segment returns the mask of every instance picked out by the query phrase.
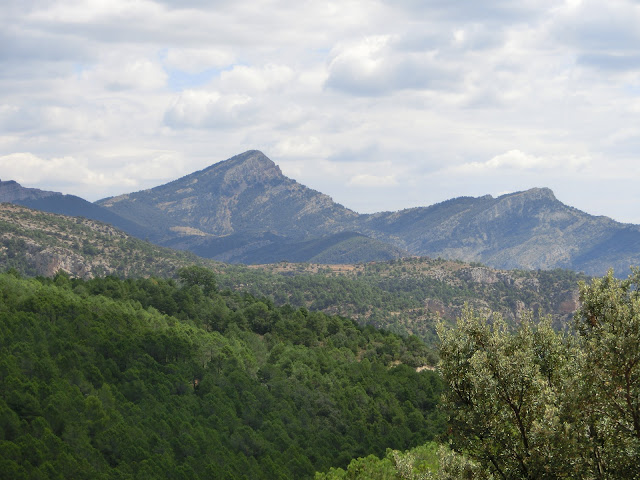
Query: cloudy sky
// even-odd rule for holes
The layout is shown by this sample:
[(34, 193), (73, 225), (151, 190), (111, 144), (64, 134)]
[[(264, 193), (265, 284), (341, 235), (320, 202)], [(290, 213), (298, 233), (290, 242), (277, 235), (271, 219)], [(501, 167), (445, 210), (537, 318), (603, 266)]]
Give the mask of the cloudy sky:
[(3, 0), (0, 5), (0, 180), (15, 179), (24, 185), (79, 195), (90, 200), (152, 187), (251, 149), (260, 149), (280, 166), (284, 174), (332, 196), (339, 203), (363, 213), (428, 205), (456, 196), (498, 195), (537, 186), (551, 187), (560, 201), (588, 212), (640, 224), (640, 0), (365, 0), (318, 1), (244, 0)]

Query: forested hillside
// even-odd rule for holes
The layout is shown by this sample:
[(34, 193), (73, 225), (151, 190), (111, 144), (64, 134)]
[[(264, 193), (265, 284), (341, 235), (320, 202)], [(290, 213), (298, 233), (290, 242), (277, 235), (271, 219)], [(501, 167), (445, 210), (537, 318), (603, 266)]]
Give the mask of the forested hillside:
[[(311, 478), (327, 479), (348, 478), (488, 478), (638, 478), (638, 352), (639, 272), (623, 283), (610, 275), (578, 290), (580, 275), (567, 271), (500, 271), (477, 264), (420, 258), (351, 265), (277, 264), (252, 267), (220, 264), (139, 241), (104, 224), (5, 205), (0, 208), (0, 266), (12, 269), (0, 277), (0, 478)], [(435, 345), (434, 325), (440, 324), (440, 375), (430, 369), (437, 355), (412, 332)], [(568, 335), (549, 327), (570, 327), (577, 308), (578, 329)], [(528, 311), (553, 316), (540, 324), (531, 321)], [(389, 327), (404, 336), (374, 329), (372, 325)], [(451, 450), (431, 440), (450, 439)], [(444, 392), (446, 410), (436, 408)], [(23, 278), (21, 274), (46, 274), (37, 278)]]
[(97, 221), (52, 214), (8, 204), (0, 204), (0, 269), (14, 268), (25, 275), (54, 276), (59, 269), (85, 279), (112, 274), (123, 278), (142, 276), (175, 276), (179, 268), (196, 264), (215, 270), (223, 287), (271, 298), (276, 305), (288, 304), (330, 314), (339, 314), (356, 320), (363, 325), (375, 325), (402, 334), (415, 334), (432, 344), (435, 339), (435, 319), (441, 317), (453, 322), (461, 313), (465, 302), (484, 312), (499, 312), (511, 322), (517, 322), (527, 310), (552, 315), (557, 326), (566, 325), (577, 306), (577, 282), (584, 276), (568, 271), (501, 271), (480, 265), (438, 259), (416, 258), (361, 264), (332, 265), (280, 262), (276, 264), (253, 266), (229, 265), (198, 257), (192, 254), (160, 247), (132, 237), (121, 231)]
[(350, 320), (290, 307), (277, 307), (270, 301), (227, 290), (220, 292), (210, 271), (197, 266), (181, 270), (179, 280), (98, 278), (86, 281), (60, 274), (52, 278), (23, 279), (14, 271), (0, 276), (0, 477), (15, 479), (40, 478), (248, 478), (309, 478), (317, 471), (346, 466), (351, 458), (372, 454), (383, 455), (387, 448), (405, 449), (422, 444), (443, 431), (443, 421), (435, 409), (443, 389), (439, 375), (427, 369), (417, 369), (428, 361), (429, 351), (416, 337), (404, 338), (368, 327), (363, 329)]
[(487, 315), (493, 312), (499, 313), (511, 323), (517, 323), (527, 311), (532, 311), (537, 315), (551, 315), (555, 325), (562, 328), (566, 327), (578, 305), (578, 281), (587, 277), (568, 271), (505, 271), (492, 269), (483, 265), (424, 258), (407, 258), (394, 261), (352, 265), (324, 265), (283, 263), (250, 267), (218, 264), (214, 266), (219, 275), (220, 284), (233, 289), (244, 289), (256, 295), (269, 296), (278, 304), (287, 303), (356, 319), (360, 323), (382, 327), (404, 335), (416, 334), (432, 345), (435, 341), (435, 322), (442, 317), (452, 324), (461, 314), (466, 303)]

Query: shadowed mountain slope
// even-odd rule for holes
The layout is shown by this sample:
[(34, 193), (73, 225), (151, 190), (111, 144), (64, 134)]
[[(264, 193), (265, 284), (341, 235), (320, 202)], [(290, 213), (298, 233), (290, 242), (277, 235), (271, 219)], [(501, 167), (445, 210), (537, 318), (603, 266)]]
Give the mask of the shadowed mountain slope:
[(279, 262), (283, 260), (291, 262), (311, 262), (329, 264), (352, 263), (389, 260), (407, 256), (408, 253), (387, 243), (352, 232), (342, 232), (322, 237), (303, 240), (297, 240), (268, 233), (241, 233), (218, 237), (184, 237), (165, 242), (166, 246), (182, 250), (188, 250), (200, 256), (230, 263), (262, 264)]
[(595, 217), (557, 201), (552, 191), (546, 188), (535, 188), (527, 191), (509, 194), (494, 198), (488, 195), (480, 198), (462, 197), (427, 207), (371, 215), (364, 223), (363, 233), (388, 241), (415, 254), (469, 261), (477, 261), (499, 268), (515, 268), (538, 269), (567, 268), (595, 275), (601, 274), (612, 268), (621, 275), (627, 275), (629, 265), (640, 265), (640, 226), (623, 224), (606, 217)]
[(46, 198), (54, 196), (61, 196), (61, 193), (50, 191), (46, 191), (34, 188), (27, 188), (23, 187), (18, 183), (12, 180), (8, 181), (4, 181), (0, 180), (0, 202), (6, 202), (13, 203), (26, 200), (34, 200)]

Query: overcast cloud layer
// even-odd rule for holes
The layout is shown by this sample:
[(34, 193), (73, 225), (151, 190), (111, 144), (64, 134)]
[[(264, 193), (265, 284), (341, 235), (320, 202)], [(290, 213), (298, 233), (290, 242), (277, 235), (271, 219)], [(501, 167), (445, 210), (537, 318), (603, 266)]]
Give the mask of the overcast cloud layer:
[(24, 185), (75, 194), (91, 200), (155, 186), (250, 149), (261, 149), (290, 177), (332, 196), (337, 202), (362, 213), (427, 205), (458, 196), (496, 195), (543, 185), (552, 188), (561, 201), (593, 214), (603, 214), (624, 222), (640, 222), (640, 1), (457, 0), (227, 1), (181, 0), (84, 0), (72, 1), (4, 0), (0, 5), (0, 179), (15, 179)]

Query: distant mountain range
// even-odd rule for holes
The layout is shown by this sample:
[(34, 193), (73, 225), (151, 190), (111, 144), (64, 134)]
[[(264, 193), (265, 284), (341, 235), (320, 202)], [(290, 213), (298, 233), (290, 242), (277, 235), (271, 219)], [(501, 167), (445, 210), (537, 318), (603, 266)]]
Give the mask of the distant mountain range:
[(640, 265), (640, 226), (620, 223), (606, 217), (595, 217), (559, 202), (550, 189), (538, 188), (497, 197), (460, 197), (431, 206), (365, 215), (359, 214), (336, 203), (328, 196), (306, 187), (283, 175), (278, 166), (259, 151), (249, 151), (172, 182), (151, 189), (101, 200), (93, 204), (74, 196), (23, 188), (14, 182), (0, 182), (0, 199), (47, 211), (102, 220), (140, 238), (145, 238), (159, 245), (191, 251), (201, 256), (234, 263), (270, 263), (282, 260), (323, 263), (349, 263), (385, 260), (413, 255), (477, 261), (497, 268), (547, 269), (564, 268), (599, 276), (613, 267), (618, 275), (626, 275), (629, 265)]

